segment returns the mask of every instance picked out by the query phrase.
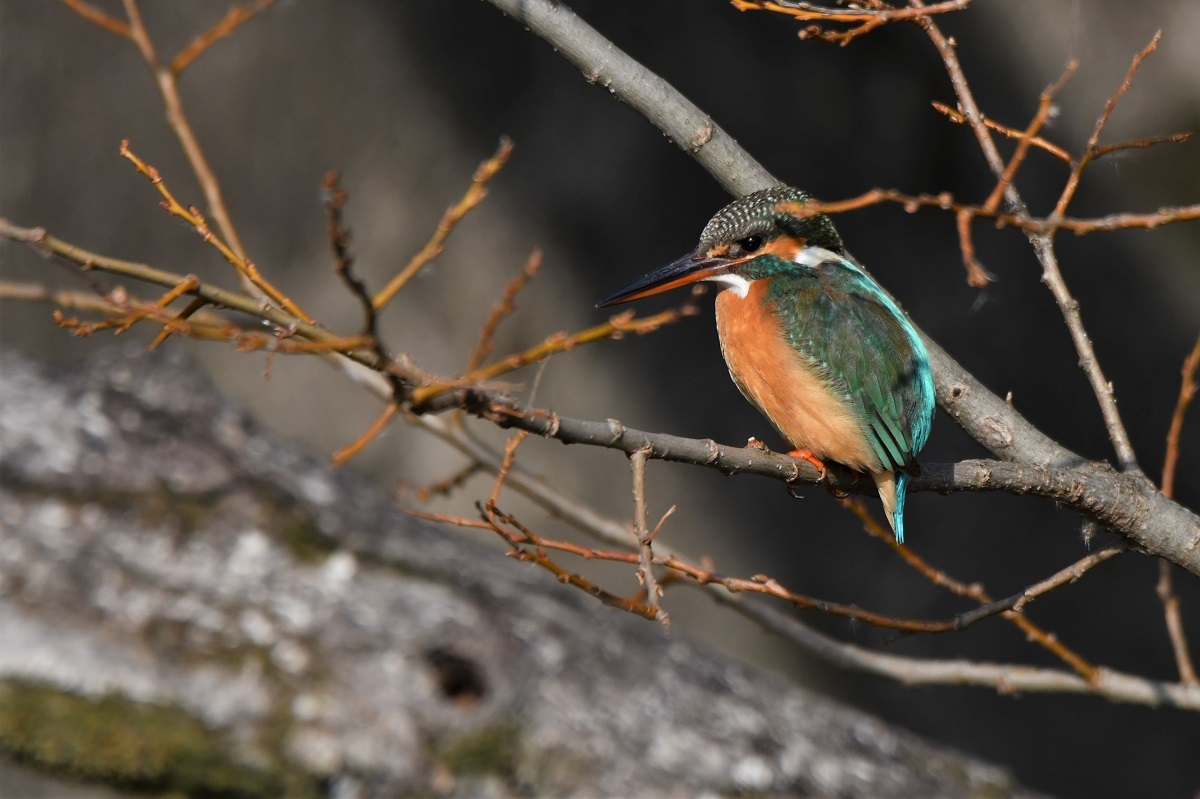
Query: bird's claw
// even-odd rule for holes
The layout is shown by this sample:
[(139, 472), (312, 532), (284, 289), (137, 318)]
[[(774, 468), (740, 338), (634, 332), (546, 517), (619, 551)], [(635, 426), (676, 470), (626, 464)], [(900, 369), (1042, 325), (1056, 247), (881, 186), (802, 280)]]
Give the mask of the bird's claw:
[(796, 449), (787, 454), (794, 458), (805, 460), (814, 466), (818, 472), (818, 477), (817, 482), (822, 482), (826, 480), (827, 476), (827, 470), (825, 464), (809, 450), (805, 449)]

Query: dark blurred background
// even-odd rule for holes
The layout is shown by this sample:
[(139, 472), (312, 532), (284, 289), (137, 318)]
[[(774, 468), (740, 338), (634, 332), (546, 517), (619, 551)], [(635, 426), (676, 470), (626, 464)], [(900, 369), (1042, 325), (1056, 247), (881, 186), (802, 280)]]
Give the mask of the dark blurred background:
[[(479, 0), (405, 2), (283, 0), (194, 63), (180, 81), (187, 111), (226, 192), (232, 215), (256, 264), (325, 323), (350, 332), (360, 312), (330, 273), (319, 185), (326, 169), (341, 169), (359, 270), (377, 288), (408, 260), (504, 133), (518, 146), (487, 202), (456, 231), (445, 254), (396, 303), (385, 321), (386, 341), (439, 372), (461, 369), (484, 314), (533, 248), (546, 250), (544, 269), (499, 337), (500, 347), (517, 348), (606, 318), (591, 305), (602, 294), (690, 249), (706, 219), (729, 199), (711, 178), (639, 116), (589, 84), (547, 45)], [(982, 200), (993, 186), (970, 130), (947, 122), (929, 103), (955, 103), (943, 66), (916, 26), (892, 25), (843, 47), (796, 38), (797, 26), (780, 16), (737, 12), (721, 0), (633, 2), (590, 0), (571, 4), (585, 19), (700, 105), (780, 178), (833, 201), (879, 186)], [(157, 196), (116, 152), (125, 137), (186, 203), (202, 199), (166, 122), (150, 76), (133, 47), (46, 0), (0, 1), (0, 215), (96, 251), (232, 284), (227, 267), (187, 229), (156, 208)], [(1024, 784), (1061, 796), (1193, 795), (1200, 787), (1200, 715), (1121, 706), (1086, 697), (1004, 696), (980, 688), (909, 690), (890, 682), (836, 672), (683, 591), (667, 595), (678, 630), (849, 700), (921, 734), (1011, 767)], [(975, 225), (977, 254), (997, 280), (982, 293), (966, 286), (952, 216), (885, 206), (842, 215), (837, 222), (849, 246), (931, 336), (1048, 434), (1091, 459), (1113, 457), (1099, 411), (1035, 258), (1019, 233)], [(1195, 129), (1200, 121), (1200, 6), (1169, 1), (1008, 0), (942, 18), (986, 114), (1020, 130), (1035, 112), (1039, 93), (1073, 57), (1081, 62), (1046, 136), (1078, 152), (1132, 57), (1161, 26), (1167, 35), (1105, 130), (1105, 142)], [(905, 616), (944, 618), (965, 606), (916, 577), (818, 488), (796, 501), (776, 483), (657, 462), (649, 468), (652, 515), (679, 504), (662, 540), (691, 553), (710, 555), (727, 574), (769, 573), (797, 591)], [(1200, 313), (1199, 226), (1059, 238), (1058, 253), (1145, 470), (1157, 479), (1182, 359), (1195, 340)], [(549, 362), (536, 401), (568, 415), (738, 444), (753, 434), (777, 449), (782, 444), (727, 378), (706, 297), (703, 314), (648, 338), (596, 345)], [(948, 573), (1005, 597), (1111, 539), (1101, 531), (1088, 543), (1079, 517), (1041, 500), (1006, 495), (918, 495), (909, 504), (910, 545)], [(1030, 615), (1092, 662), (1158, 679), (1176, 679), (1150, 559), (1129, 553), (1032, 605)], [(321, 363), (280, 358), (263, 380), (263, 358), (174, 340), (266, 424), (327, 453), (355, 438), (377, 413), (377, 405)], [(1200, 148), (1193, 143), (1127, 152), (1089, 168), (1072, 213), (1091, 215), (1200, 201)], [(841, 637), (899, 654), (1059, 665), (999, 618), (947, 637), (903, 637), (810, 615), (806, 620)], [(628, 468), (621, 454), (535, 441), (524, 445), (523, 463), (612, 517), (629, 515)], [(105, 336), (80, 341), (55, 327), (46, 306), (0, 303), (0, 345), (68, 365), (114, 343)], [(386, 482), (433, 479), (461, 464), (437, 443), (397, 427), (354, 463)], [(173, 53), (226, 10), (217, 0), (147, 0), (143, 11), (164, 55)], [(0, 279), (83, 288), (71, 272), (10, 243), (0, 250)], [(1050, 210), (1067, 175), (1065, 165), (1035, 150), (1016, 182), (1036, 213)], [(1185, 429), (1177, 495), (1189, 507), (1199, 507), (1200, 424), (1193, 415)], [(931, 462), (983, 456), (983, 451), (942, 415), (922, 459)], [(1200, 581), (1179, 571), (1176, 583), (1194, 650), (1200, 640)], [(537, 510), (513, 504), (538, 530), (566, 534)], [(616, 590), (634, 590), (624, 570), (601, 572)], [(468, 486), (456, 508), (490, 490), (483, 477)]]

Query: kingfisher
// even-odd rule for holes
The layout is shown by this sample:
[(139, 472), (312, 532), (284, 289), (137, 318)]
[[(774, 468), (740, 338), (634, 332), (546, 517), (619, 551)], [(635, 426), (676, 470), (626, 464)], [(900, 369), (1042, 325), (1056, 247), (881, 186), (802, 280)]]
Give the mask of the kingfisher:
[(601, 300), (596, 307), (617, 305), (701, 280), (721, 286), (714, 305), (721, 350), (735, 385), (795, 449), (788, 454), (814, 463), (823, 479), (829, 461), (872, 476), (897, 543), (903, 543), (905, 497), (910, 476), (920, 472), (915, 458), (928, 439), (935, 405), (934, 387), (927, 350), (910, 318), (849, 254), (828, 215), (797, 213), (812, 198), (799, 189), (782, 185), (745, 195), (719, 211), (703, 229), (698, 246), (689, 254), (632, 282)]

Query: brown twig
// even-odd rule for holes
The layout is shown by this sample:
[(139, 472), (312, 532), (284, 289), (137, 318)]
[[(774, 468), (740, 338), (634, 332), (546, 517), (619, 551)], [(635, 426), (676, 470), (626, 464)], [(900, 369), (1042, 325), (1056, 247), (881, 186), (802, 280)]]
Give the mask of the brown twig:
[[(1173, 498), (1176, 472), (1178, 463), (1183, 422), (1188, 408), (1197, 391), (1196, 375), (1200, 362), (1200, 336), (1184, 361), (1181, 368), (1181, 386), (1168, 431), (1160, 485), (1164, 497)], [(1191, 657), (1183, 624), (1179, 600), (1173, 586), (1173, 565), (1165, 560), (1160, 560), (1156, 592), (1164, 606), (1164, 616), (1181, 683), (1193, 685), (1200, 683)]]
[[(1025, 131), (1019, 131), (995, 121), (983, 115), (981, 120), (985, 126), (1011, 139), (1019, 139), (1028, 138), (1031, 144), (1049, 153), (1070, 165), (1074, 163), (1073, 157), (1064, 149), (1039, 136), (1027, 137)], [(962, 113), (941, 102), (933, 101), (932, 106), (938, 111), (957, 124), (967, 124), (967, 119)]]
[[(637, 317), (634, 310), (625, 311), (612, 316), (607, 322), (572, 334), (561, 332), (549, 336), (539, 344), (469, 372), (456, 382), (461, 385), (488, 381), (559, 353), (571, 351), (580, 346), (595, 342), (620, 338), (625, 335), (647, 335), (666, 325), (696, 314), (699, 310), (694, 300), (704, 291), (700, 286), (678, 307), (645, 317)], [(454, 386), (449, 383), (429, 383), (413, 390), (413, 405), (419, 408)]]
[(536, 249), (527, 260), (522, 271), (507, 283), (501, 298), (493, 307), (481, 330), (478, 343), (469, 356), (466, 370), (468, 374), (476, 371), (494, 349), (493, 337), (501, 322), (516, 310), (516, 297), (536, 275), (541, 265), (542, 253)]
[[(1045, 630), (1031, 621), (1015, 607), (1024, 598), (1024, 592), (996, 603), (979, 583), (965, 584), (953, 579), (927, 562), (908, 547), (898, 545), (873, 517), (862, 502), (852, 498), (847, 498), (841, 501), (862, 523), (867, 532), (889, 546), (909, 565), (926, 577), (931, 583), (944, 587), (953, 593), (975, 600), (982, 607), (957, 617), (962, 629), (984, 618), (999, 614), (1019, 628), (1029, 640), (1041, 646), (1063, 661), (1090, 683), (1096, 683), (1100, 673), (1098, 669), (1059, 641), (1056, 635)], [(1050, 589), (1045, 587), (1038, 595)]]
[(1098, 146), (1093, 149), (1093, 160), (1106, 155), (1129, 149), (1142, 149), (1164, 143), (1183, 143), (1188, 141), (1193, 137), (1193, 132), (1183, 132), (1162, 136), (1151, 136), (1105, 145)]
[(1189, 354), (1185, 358), (1181, 367), (1181, 386), (1169, 427), (1166, 439), (1166, 450), (1162, 469), (1161, 490), (1165, 497), (1173, 498), (1175, 478), (1179, 455), (1183, 423), (1188, 409), (1197, 392), (1196, 374), (1200, 363), (1200, 336)]
[[(123, 0), (129, 25), (130, 35), (154, 77), (166, 109), (168, 122), (178, 139), (204, 193), (209, 211), (215, 220), (219, 231), (239, 257), (245, 257), (245, 250), (229, 215), (219, 183), (204, 154), (186, 116), (174, 72), (161, 65), (152, 41), (142, 19), (136, 0)], [(307, 316), (300, 316), (305, 321), (312, 321)]]
[(1058, 219), (1042, 218), (999, 212), (989, 213), (981, 206), (957, 202), (950, 193), (910, 195), (893, 189), (875, 188), (855, 197), (838, 201), (811, 200), (803, 204), (789, 203), (780, 205), (780, 209), (800, 217), (812, 216), (820, 213), (835, 214), (856, 210), (887, 202), (901, 205), (906, 212), (913, 213), (924, 207), (939, 209), (972, 219), (981, 218), (994, 220), (997, 227), (1012, 227), (1034, 236), (1046, 236), (1064, 230), (1080, 235), (1096, 232), (1132, 229), (1154, 229), (1163, 225), (1200, 219), (1200, 204), (1161, 208), (1151, 213), (1120, 213), (1087, 219), (1067, 217)]
[(1155, 51), (1164, 33), (1160, 29), (1154, 35), (1149, 43), (1134, 57), (1123, 81), (1106, 103), (1105, 107), (1097, 122), (1080, 158), (1076, 162), (1050, 218), (1059, 217), (1065, 214), (1066, 208), (1077, 191), (1082, 172), (1097, 155), (1097, 147), (1099, 138), (1117, 104), (1131, 87), (1134, 76), (1143, 61)]
[(443, 251), (446, 240), (454, 228), (465, 215), (480, 204), (487, 194), (486, 184), (505, 165), (513, 149), (513, 142), (506, 137), (502, 137), (496, 153), (478, 167), (466, 192), (460, 200), (446, 211), (430, 239), (410, 260), (406, 266), (372, 299), (376, 310), (382, 310), (422, 267), (437, 257)]
[(830, 8), (802, 0), (731, 0), (732, 5), (739, 11), (762, 10), (784, 14), (803, 22), (842, 23), (856, 26), (843, 31), (824, 31), (817, 23), (800, 30), (800, 38), (819, 38), (825, 41), (846, 45), (855, 38), (888, 23), (963, 10), (972, 0), (950, 0), (933, 4), (924, 8), (902, 7)]
[(120, 154), (134, 164), (138, 172), (147, 178), (164, 199), (163, 206), (169, 213), (182, 219), (198, 233), (203, 241), (211, 245), (237, 270), (240, 275), (274, 303), (295, 317), (307, 322), (313, 321), (296, 304), (266, 280), (253, 263), (242, 255), (240, 245), (228, 244), (211, 230), (202, 214), (194, 207), (186, 207), (175, 198), (156, 168), (147, 164), (129, 149), (128, 140), (122, 140)]
[[(202, 297), (195, 297), (191, 301), (175, 318), (176, 323), (180, 323), (190, 319), (210, 303)], [(160, 332), (148, 346), (147, 349), (152, 351), (158, 348), (170, 336), (172, 331), (170, 326), (164, 326)]]
[(663, 592), (657, 581), (653, 570), (654, 556), (652, 545), (653, 536), (647, 526), (647, 505), (645, 485), (645, 475), (648, 453), (647, 449), (639, 449), (630, 456), (632, 475), (634, 507), (634, 535), (638, 550), (638, 580), (645, 590), (648, 606), (654, 610), (656, 618), (665, 632), (670, 630), (670, 615), (661, 605)]
[(341, 466), (364, 449), (389, 423), (399, 409), (399, 405), (394, 401), (385, 406), (384, 410), (361, 436), (350, 444), (336, 451), (331, 458), (331, 464), (334, 468)]
[(979, 289), (985, 288), (994, 278), (979, 261), (976, 257), (971, 228), (972, 214), (965, 210), (956, 212), (956, 224), (960, 245), (961, 256), (967, 272), (967, 282), (971, 287)]
[(513, 468), (515, 463), (516, 450), (529, 434), (525, 431), (519, 431), (506, 441), (503, 457), (500, 467), (496, 472), (491, 494), (487, 502), (487, 506), (495, 508), (499, 501), (499, 496), (504, 484)]
[[(767, 575), (756, 575), (750, 578), (733, 577), (717, 573), (707, 566), (700, 566), (673, 553), (651, 556), (651, 563), (667, 570), (667, 576), (677, 580), (682, 578), (698, 586), (720, 587), (731, 594), (753, 593), (772, 597), (788, 603), (799, 609), (813, 610), (882, 628), (911, 633), (945, 633), (958, 632), (970, 625), (1001, 613), (1008, 608), (995, 608), (986, 614), (975, 611), (943, 620), (927, 620), (896, 617), (863, 609), (856, 606), (828, 601), (791, 591)], [(505, 516), (506, 523), (518, 527), (518, 533), (508, 530), (501, 532), (510, 544), (531, 544), (537, 547), (547, 562), (552, 562), (545, 551), (557, 551), (586, 559), (628, 564), (643, 569), (645, 558), (640, 536), (630, 542), (627, 527), (622, 545), (638, 551), (596, 549), (565, 541), (548, 539), (539, 536), (510, 516)], [(465, 527), (496, 531), (497, 518), (485, 515), (482, 522), (441, 514), (409, 510), (410, 515)], [(649, 601), (629, 600), (638, 615), (654, 618), (647, 610), (655, 606)], [(510, 448), (506, 446), (505, 461), (500, 468), (507, 480), (511, 472)], [(483, 507), (495, 511), (496, 504), (490, 500)], [(594, 585), (576, 585), (594, 593)], [(657, 619), (665, 612), (659, 606)], [(1014, 603), (1020, 599), (1018, 594), (1010, 600)], [(649, 596), (645, 588), (640, 594)], [(653, 532), (646, 537), (653, 539)]]
[(63, 0), (63, 2), (83, 18), (110, 32), (127, 39), (132, 38), (129, 26), (124, 22), (108, 14), (85, 0)]
[(1001, 175), (994, 189), (982, 206), (985, 213), (992, 214), (997, 211), (1004, 196), (1016, 173), (1026, 156), (1034, 138), (1048, 119), (1057, 95), (1074, 74), (1078, 67), (1077, 60), (1071, 60), (1058, 80), (1046, 88), (1040, 95), (1038, 109), (1028, 128), (1018, 137), (1019, 141), (1014, 153)]
[(483, 465), (476, 461), (471, 461), (464, 467), (443, 478), (424, 484), (401, 483), (397, 486), (396, 495), (399, 500), (410, 494), (414, 494), (418, 502), (426, 503), (435, 497), (448, 496), (455, 490), (465, 484), (470, 478), (484, 470)]
[[(606, 605), (653, 620), (656, 614), (654, 609), (634, 599), (623, 598), (610, 593), (579, 574), (566, 571), (547, 556), (546, 552), (539, 539), (513, 517), (505, 513), (491, 503), (478, 505), (482, 517), (493, 531), (500, 535), (510, 546), (509, 556), (519, 560), (532, 563), (550, 572), (560, 582), (587, 592)], [(526, 545), (534, 546), (533, 552), (527, 549)]]
[(230, 35), (244, 23), (273, 4), (275, 0), (257, 0), (252, 4), (231, 6), (224, 17), (210, 28), (198, 36), (172, 59), (169, 68), (172, 75), (177, 76), (216, 42)]
[[(391, 359), (378, 334), (378, 316), (365, 282), (353, 272), (353, 258), (349, 252), (350, 230), (344, 226), (342, 216), (348, 197), (346, 192), (339, 183), (339, 174), (333, 170), (326, 174), (322, 184), (326, 199), (327, 221), (327, 235), (334, 260), (335, 273), (359, 303), (363, 314), (362, 336), (367, 339), (379, 363), (388, 363)], [(413, 382), (393, 369), (383, 373), (391, 388), (391, 403), (398, 405), (406, 403)]]
[(1028, 603), (1056, 588), (1076, 581), (1081, 578), (1086, 571), (1128, 550), (1128, 546), (1124, 541), (1119, 541), (1088, 555), (1052, 575), (1020, 592), (1020, 598), (1011, 606), (1014, 612), (1020, 613)]
[[(147, 265), (95, 253), (51, 236), (43, 228), (21, 228), (0, 217), (0, 237), (25, 243), (41, 254), (61, 258), (86, 270), (96, 269), (169, 289), (178, 285), (186, 276), (153, 268)], [(355, 341), (338, 335), (319, 325), (298, 321), (291, 315), (273, 306), (265, 306), (261, 301), (202, 282), (190, 294), (204, 299), (215, 306), (223, 306), (262, 320), (285, 330), (294, 328), (297, 333), (313, 342), (323, 343), (334, 350)], [(379, 364), (374, 353), (362, 351), (361, 346), (349, 349), (343, 353), (366, 366), (377, 369), (385, 368), (385, 364)]]

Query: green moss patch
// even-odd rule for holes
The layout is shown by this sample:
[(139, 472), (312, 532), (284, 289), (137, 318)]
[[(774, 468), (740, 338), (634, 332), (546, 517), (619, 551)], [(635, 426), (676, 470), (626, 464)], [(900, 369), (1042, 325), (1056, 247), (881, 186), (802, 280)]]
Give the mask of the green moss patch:
[(177, 708), (138, 703), (116, 694), (96, 699), (81, 697), (42, 683), (4, 680), (0, 684), (0, 748), (23, 761), (48, 770), (135, 789), (158, 792), (179, 792), (191, 797), (274, 797), (285, 793), (284, 781), (277, 776), (233, 760), (220, 736)]

